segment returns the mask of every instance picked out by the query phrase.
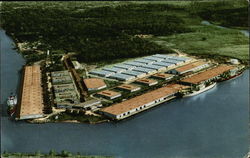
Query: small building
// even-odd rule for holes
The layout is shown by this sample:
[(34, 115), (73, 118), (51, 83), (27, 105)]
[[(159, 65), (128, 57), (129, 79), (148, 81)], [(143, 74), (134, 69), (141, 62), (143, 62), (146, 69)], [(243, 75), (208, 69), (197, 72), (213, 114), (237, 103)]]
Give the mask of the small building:
[(173, 78), (175, 76), (171, 74), (161, 73), (156, 73), (158, 74), (154, 74), (150, 77), (153, 77), (159, 79), (169, 80)]
[(131, 70), (137, 66), (128, 65), (122, 64), (116, 64), (118, 65), (114, 65), (114, 67), (128, 70)]
[(181, 74), (185, 74), (183, 73), (198, 71), (207, 67), (209, 67), (209, 64), (205, 62), (201, 61), (198, 61), (182, 66), (168, 71), (168, 73), (180, 75)]
[(120, 73), (124, 71), (126, 71), (126, 69), (119, 68), (113, 67), (106, 67), (108, 68), (103, 68), (103, 70), (112, 72), (116, 73)]
[(109, 76), (109, 78), (115, 79), (121, 81), (127, 81), (131, 80), (135, 78), (135, 76), (133, 76), (125, 74), (116, 73), (116, 74)]
[(134, 92), (140, 90), (141, 88), (137, 86), (130, 84), (124, 84), (119, 86), (116, 88), (123, 90), (131, 92)]
[(149, 64), (147, 65), (141, 66), (144, 68), (153, 69), (157, 71), (161, 71), (166, 70), (166, 67), (164, 66), (162, 66)]
[(77, 98), (77, 93), (74, 91), (68, 91), (64, 92), (61, 92), (55, 93), (55, 97), (54, 101), (57, 103), (70, 102), (74, 103), (78, 103), (80, 101), (78, 97)]
[(142, 79), (140, 79), (136, 80), (136, 83), (145, 84), (143, 85), (151, 86), (155, 85), (159, 82), (158, 81), (150, 79), (144, 78)]
[(234, 64), (235, 65), (241, 64), (240, 63), (238, 59), (230, 59), (230, 63)]
[(91, 99), (91, 100), (86, 101), (82, 103), (72, 105), (72, 108), (75, 108), (87, 110), (91, 110), (102, 107), (102, 104), (100, 100), (95, 99)]
[(77, 61), (72, 61), (72, 63), (75, 69), (83, 69), (82, 65)]
[(157, 71), (153, 69), (150, 69), (141, 67), (137, 67), (134, 69), (132, 70), (135, 71), (146, 73), (149, 74), (156, 73)]
[(53, 71), (55, 72), (51, 72), (51, 76), (53, 77), (57, 77), (68, 76), (70, 75), (69, 71)]
[(114, 74), (114, 72), (107, 71), (103, 70), (97, 70), (89, 72), (89, 74), (97, 75), (100, 76), (104, 77), (108, 77)]
[(71, 83), (67, 84), (63, 84), (53, 85), (54, 90), (56, 93), (61, 92), (70, 91), (74, 91), (75, 89), (74, 85), (72, 84), (74, 83)]
[(60, 76), (56, 77), (52, 77), (52, 83), (53, 85), (58, 84), (68, 84), (73, 82), (71, 76)]
[(131, 76), (135, 76), (137, 78), (141, 78), (146, 76), (146, 73), (137, 71), (135, 71), (131, 70), (133, 71), (129, 70), (121, 73), (126, 74)]
[(103, 79), (97, 78), (86, 78), (88, 79), (83, 79), (84, 84), (88, 91), (100, 90), (106, 88), (107, 86), (104, 81)]
[(112, 100), (121, 96), (121, 93), (109, 90), (103, 90), (105, 91), (98, 92), (97, 95), (105, 98), (110, 99)]

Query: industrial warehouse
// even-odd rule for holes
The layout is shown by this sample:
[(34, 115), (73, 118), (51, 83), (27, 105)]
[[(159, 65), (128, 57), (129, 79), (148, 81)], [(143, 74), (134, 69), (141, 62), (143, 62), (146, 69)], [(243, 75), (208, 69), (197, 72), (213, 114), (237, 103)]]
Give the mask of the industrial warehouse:
[(18, 105), (17, 112), (17, 116), (16, 118), (20, 120), (27, 119), (31, 119), (43, 117), (43, 110), (44, 106), (43, 101), (43, 97), (41, 83), (41, 73), (40, 66), (34, 66), (36, 65), (32, 66), (26, 66), (24, 69), (24, 73), (22, 89), (21, 100), (20, 104)]
[[(126, 61), (122, 63), (116, 64), (111, 67), (105, 67), (101, 69), (92, 71), (88, 74), (92, 75), (106, 78), (110, 79), (114, 79), (119, 81), (123, 81), (125, 82), (134, 80), (145, 77), (145, 76), (154, 74), (158, 72), (162, 72), (174, 67), (184, 65), (182, 64), (188, 63), (192, 61), (192, 59), (188, 57), (177, 56), (171, 55), (156, 54), (156, 55), (149, 56), (135, 59), (134, 60)], [(205, 67), (206, 63), (202, 63), (198, 62), (199, 63), (204, 67), (201, 68)]]
[(130, 116), (147, 109), (157, 105), (163, 102), (174, 98), (177, 93), (183, 89), (185, 89), (189, 87), (177, 84), (172, 84), (152, 91), (136, 97), (125, 101), (121, 103), (115, 104), (111, 106), (101, 109), (101, 112), (105, 115), (113, 119), (117, 119), (118, 120), (123, 119)]
[[(179, 97), (196, 95), (214, 86), (222, 77), (226, 78), (236, 76), (239, 70), (237, 66), (228, 65), (224, 64), (220, 65), (209, 61), (184, 56), (172, 55), (157, 54), (126, 61), (86, 72), (86, 76), (75, 78), (76, 72), (68, 70), (62, 71), (54, 71), (50, 73), (54, 107), (61, 110), (80, 111), (99, 116), (107, 119), (116, 120), (120, 120), (128, 117), (167, 101)], [(18, 119), (30, 119), (44, 117), (43, 110), (43, 99), (40, 77), (40, 68), (35, 66), (25, 68), (24, 80), (20, 107), (18, 113)], [(82, 65), (74, 60), (74, 69), (81, 67), (83, 69)], [(29, 95), (33, 95), (33, 92), (36, 97), (26, 97)], [(37, 104), (33, 104), (35, 99), (38, 100)], [(80, 100), (82, 94), (84, 99)], [(28, 79), (27, 76), (34, 77)], [(78, 87), (82, 87), (83, 91)], [(30, 86), (32, 88), (26, 88)]]

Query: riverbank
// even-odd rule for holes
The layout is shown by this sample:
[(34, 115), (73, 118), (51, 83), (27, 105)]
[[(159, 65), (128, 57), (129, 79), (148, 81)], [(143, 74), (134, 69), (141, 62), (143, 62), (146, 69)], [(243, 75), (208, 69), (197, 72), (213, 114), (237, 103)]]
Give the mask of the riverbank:
[(87, 155), (83, 155), (79, 153), (78, 154), (74, 154), (65, 150), (61, 151), (61, 153), (57, 153), (56, 151), (52, 150), (47, 154), (44, 154), (39, 151), (35, 153), (11, 153), (4, 151), (1, 155), (2, 158), (33, 158), (60, 158), (64, 157), (71, 158), (115, 158), (112, 156), (103, 156)]

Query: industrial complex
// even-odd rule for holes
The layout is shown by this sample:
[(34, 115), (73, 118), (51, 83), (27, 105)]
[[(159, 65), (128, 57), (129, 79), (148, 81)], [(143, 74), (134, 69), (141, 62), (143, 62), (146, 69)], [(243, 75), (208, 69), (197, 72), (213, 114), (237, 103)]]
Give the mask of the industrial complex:
[[(77, 61), (72, 62), (73, 68), (68, 65), (69, 59), (65, 63), (67, 70), (50, 72), (49, 79), (53, 106), (55, 109), (68, 110), (66, 109), (81, 111), (113, 120), (120, 120), (128, 117), (167, 101), (176, 98), (191, 94), (198, 94), (210, 88), (210, 85), (220, 80), (224, 80), (238, 75), (240, 70), (239, 66), (224, 64), (220, 64), (206, 60), (174, 54), (157, 54), (153, 55), (129, 60), (109, 66), (105, 66), (98, 69), (91, 69), (86, 76), (79, 76), (75, 69), (87, 69)], [(41, 76), (41, 71), (39, 66), (26, 66), (24, 70), (24, 75), (20, 103), (18, 104), (17, 119), (31, 119), (40, 118), (46, 116), (43, 111), (44, 106)]]

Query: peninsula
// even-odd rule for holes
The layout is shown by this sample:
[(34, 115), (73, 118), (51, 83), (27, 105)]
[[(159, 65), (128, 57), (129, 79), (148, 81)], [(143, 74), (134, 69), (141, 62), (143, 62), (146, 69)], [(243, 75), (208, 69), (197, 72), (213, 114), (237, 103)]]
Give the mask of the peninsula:
[[(216, 83), (239, 76), (247, 66), (248, 53), (247, 51), (248, 39), (239, 29), (246, 29), (244, 19), (237, 24), (221, 18), (217, 19), (203, 14), (202, 9), (207, 8), (215, 15), (228, 10), (234, 8), (239, 8), (241, 14), (245, 16), (246, 3), (220, 2), (201, 2), (176, 4), (168, 3), (154, 3), (136, 2), (120, 3), (104, 2), (97, 6), (90, 3), (84, 4), (80, 2), (77, 8), (70, 3), (65, 2), (65, 8), (58, 7), (57, 2), (51, 3), (50, 7), (45, 6), (48, 2), (33, 2), (24, 6), (22, 2), (10, 3), (2, 3), (3, 10), (1, 12), (3, 19), (2, 27), (16, 40), (18, 50), (28, 60), (22, 71), (22, 77), (19, 94), (17, 96), (17, 103), (11, 102), (15, 96), (9, 97), (9, 114), (17, 120), (27, 120), (33, 123), (60, 122), (80, 122), (97, 123), (115, 120), (121, 120), (156, 106), (162, 103), (179, 97), (196, 95), (214, 87)], [(228, 26), (228, 28), (219, 28), (215, 26), (201, 24), (205, 20), (209, 20), (215, 24)], [(225, 40), (221, 40), (219, 36), (225, 36)], [(30, 22), (29, 17), (36, 20)], [(140, 9), (146, 11), (143, 14)], [(24, 12), (27, 16), (23, 18)], [(225, 3), (230, 7), (226, 8)], [(41, 17), (40, 14), (46, 15)], [(217, 8), (213, 8), (216, 4)]]

